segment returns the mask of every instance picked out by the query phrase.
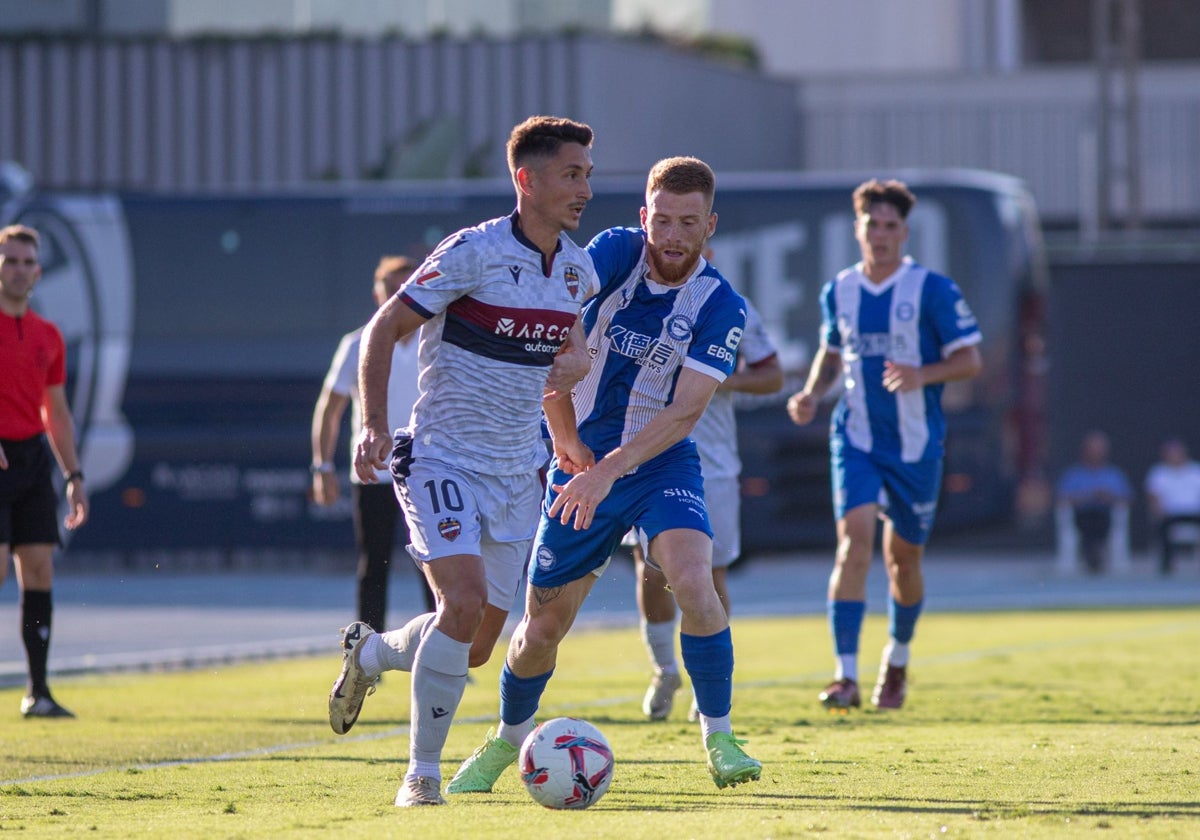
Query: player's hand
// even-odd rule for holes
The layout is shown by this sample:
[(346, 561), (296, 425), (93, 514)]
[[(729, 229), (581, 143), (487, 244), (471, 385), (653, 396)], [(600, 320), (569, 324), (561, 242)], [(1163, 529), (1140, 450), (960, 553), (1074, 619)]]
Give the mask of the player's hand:
[(67, 482), (67, 489), (68, 512), (63, 521), (64, 526), (70, 530), (76, 529), (84, 524), (88, 518), (89, 508), (89, 503), (82, 479)]
[(577, 437), (573, 440), (563, 441), (554, 440), (554, 453), (559, 469), (568, 474), (575, 475), (586, 470), (595, 464), (594, 452)]
[(815, 417), (819, 401), (814, 395), (806, 391), (802, 391), (794, 394), (788, 399), (787, 406), (788, 415), (795, 424), (803, 426), (811, 422)]
[(890, 392), (911, 392), (924, 386), (924, 378), (920, 367), (896, 363), (890, 360), (884, 362), (883, 386)]
[(564, 485), (551, 485), (557, 495), (548, 512), (549, 518), (558, 518), (562, 525), (570, 525), (574, 519), (574, 530), (584, 530), (591, 525), (596, 509), (608, 494), (615, 480), (607, 476), (608, 470), (593, 468), (576, 475)]
[(7, 469), (9, 465), (8, 461), (3, 449), (3, 446), (0, 446), (0, 469)]
[(543, 399), (560, 399), (569, 396), (572, 388), (585, 376), (590, 368), (590, 357), (585, 346), (580, 347), (570, 343), (564, 345), (555, 357), (544, 390)]
[(323, 506), (328, 506), (336, 502), (340, 494), (340, 485), (336, 474), (332, 472), (318, 472), (313, 474), (313, 499), (316, 504)]
[(355, 472), (364, 483), (377, 483), (376, 471), (388, 468), (387, 460), (392, 448), (392, 442), (389, 436), (385, 434), (379, 434), (364, 426), (356, 440), (354, 463)]

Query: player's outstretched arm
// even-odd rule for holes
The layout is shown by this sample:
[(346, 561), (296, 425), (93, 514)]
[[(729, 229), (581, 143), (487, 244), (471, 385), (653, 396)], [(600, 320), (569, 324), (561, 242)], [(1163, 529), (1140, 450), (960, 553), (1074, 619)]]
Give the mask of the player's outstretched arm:
[(788, 400), (787, 409), (790, 418), (798, 425), (806, 425), (814, 419), (820, 401), (837, 380), (841, 370), (841, 356), (839, 352), (822, 345), (813, 361), (806, 384), (803, 390), (792, 395)]
[(782, 388), (784, 383), (784, 375), (781, 363), (777, 355), (773, 355), (754, 364), (739, 364), (739, 368), (718, 386), (718, 390), (761, 395), (774, 394)]
[(547, 513), (550, 517), (559, 519), (564, 525), (573, 523), (576, 530), (586, 529), (590, 525), (597, 506), (607, 495), (616, 480), (681, 440), (691, 432), (715, 391), (718, 381), (707, 374), (685, 367), (680, 372), (671, 402), (625, 444), (611, 451), (591, 468), (575, 476), (565, 485), (555, 485), (553, 489), (558, 495)]
[(553, 442), (554, 452), (559, 468), (568, 474), (574, 475), (591, 467), (595, 462), (594, 454), (579, 437), (573, 403), (570, 399), (555, 399), (548, 397), (543, 400), (543, 409)]
[(569, 331), (566, 339), (556, 356), (544, 390), (544, 400), (559, 400), (570, 396), (571, 390), (587, 373), (590, 368), (590, 356), (587, 349), (586, 339), (581, 322), (579, 318)]
[(978, 375), (982, 369), (982, 358), (977, 346), (971, 345), (957, 349), (941, 361), (921, 366), (904, 365), (889, 361), (884, 362), (883, 384), (889, 392), (908, 392), (927, 385), (970, 379)]
[(338, 393), (324, 386), (314, 408), (311, 430), (311, 441), (313, 473), (313, 499), (319, 505), (327, 506), (333, 504), (339, 496), (339, 485), (336, 475), (331, 471), (341, 420), (350, 401), (350, 395)]
[(387, 396), (393, 350), (395, 343), (420, 327), (427, 320), (402, 301), (399, 296), (394, 296), (378, 309), (364, 329), (361, 339), (358, 373), (363, 427), (358, 435), (355, 451), (355, 472), (363, 482), (376, 483), (376, 471), (387, 467), (386, 459), (392, 448), (391, 432), (387, 427)]

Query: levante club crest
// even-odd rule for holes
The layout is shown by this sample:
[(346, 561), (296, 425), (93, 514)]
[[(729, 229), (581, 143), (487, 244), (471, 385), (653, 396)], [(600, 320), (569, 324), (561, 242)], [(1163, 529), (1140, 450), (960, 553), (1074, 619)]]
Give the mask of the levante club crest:
[(574, 298), (578, 296), (579, 286), (579, 275), (577, 271), (574, 267), (567, 267), (564, 271), (564, 281), (570, 295)]
[(461, 534), (461, 525), (460, 521), (453, 517), (449, 517), (440, 521), (437, 526), (439, 534), (445, 539), (452, 542)]

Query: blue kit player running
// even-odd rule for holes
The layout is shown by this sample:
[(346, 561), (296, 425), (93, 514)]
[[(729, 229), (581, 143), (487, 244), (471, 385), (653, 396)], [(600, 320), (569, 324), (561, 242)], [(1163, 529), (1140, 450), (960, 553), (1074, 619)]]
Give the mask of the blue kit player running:
[[(590, 256), (565, 233), (577, 228), (590, 193), (592, 129), (569, 119), (533, 116), (513, 129), (508, 142), (508, 159), (517, 199), (517, 212), (460, 231), (447, 238), (377, 312), (363, 332), (359, 363), (362, 427), (356, 442), (355, 470), (362, 481), (373, 483), (379, 469), (388, 466), (409, 527), (410, 551), (436, 595), (437, 611), (417, 616), (402, 628), (381, 634), (359, 621), (343, 631), (343, 666), (329, 696), (329, 720), (340, 735), (352, 728), (379, 675), (386, 670), (412, 671), (410, 762), (395, 801), (396, 806), (442, 805), (440, 756), (467, 681), (468, 669), (487, 662), (515, 599), (539, 519), (545, 449), (541, 431), (542, 403), (555, 390), (564, 397), (589, 367), (579, 318), (582, 302), (599, 288)], [(387, 424), (388, 382), (395, 341), (419, 328), (418, 395), (407, 426), (392, 434)], [(578, 363), (564, 364), (563, 347), (574, 347)]]
[(943, 384), (976, 376), (981, 369), (980, 332), (975, 318), (954, 282), (923, 267), (902, 254), (908, 235), (907, 216), (917, 200), (901, 181), (861, 183), (853, 195), (861, 262), (843, 271), (823, 288), (821, 341), (804, 389), (789, 398), (788, 413), (800, 426), (812, 422), (821, 398), (840, 377), (845, 388), (833, 415), (830, 437), (833, 495), (839, 542), (828, 591), (829, 615), (837, 662), (835, 679), (819, 696), (830, 711), (861, 706), (857, 676), (857, 654), (866, 601), (866, 580), (874, 549), (876, 519), (883, 516), (883, 551), (890, 590), (890, 635), (871, 702), (878, 708), (900, 708), (905, 698), (909, 646), (925, 598), (921, 559), (934, 520), (941, 478), (945, 423), (941, 407)]
[(709, 772), (719, 789), (759, 778), (762, 764), (744, 753), (731, 728), (733, 648), (727, 616), (714, 587), (711, 569), (712, 542), (697, 448), (688, 436), (720, 382), (732, 373), (745, 319), (743, 300), (700, 254), (716, 226), (712, 169), (696, 158), (668, 158), (650, 170), (640, 229), (613, 228), (598, 235), (588, 246), (601, 283), (600, 293), (585, 305), (583, 319), (593, 365), (574, 392), (573, 402), (547, 402), (545, 409), (555, 449), (541, 523), (531, 559), (525, 613), (511, 639), (501, 679), (500, 725), (463, 764), (446, 789), (448, 793), (487, 792), (516, 758), (555, 666), (557, 650), (587, 595), (625, 533), (634, 525), (644, 531), (682, 609), (681, 653), (696, 693)]

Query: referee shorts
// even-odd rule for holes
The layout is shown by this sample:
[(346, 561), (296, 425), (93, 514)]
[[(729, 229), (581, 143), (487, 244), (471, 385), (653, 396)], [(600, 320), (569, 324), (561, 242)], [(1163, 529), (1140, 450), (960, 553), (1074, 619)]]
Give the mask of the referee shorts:
[(13, 547), (38, 544), (62, 545), (58, 524), (58, 498), (53, 482), (54, 460), (46, 436), (42, 434), (23, 440), (0, 440), (9, 464), (7, 469), (0, 470), (0, 543)]

